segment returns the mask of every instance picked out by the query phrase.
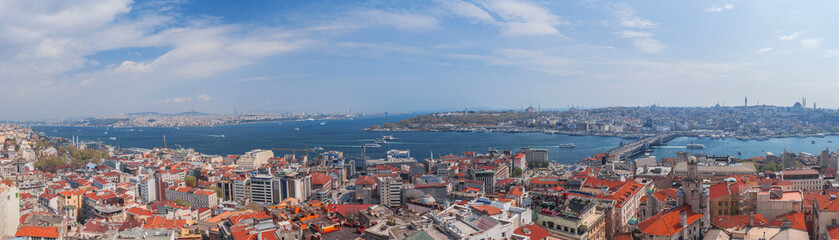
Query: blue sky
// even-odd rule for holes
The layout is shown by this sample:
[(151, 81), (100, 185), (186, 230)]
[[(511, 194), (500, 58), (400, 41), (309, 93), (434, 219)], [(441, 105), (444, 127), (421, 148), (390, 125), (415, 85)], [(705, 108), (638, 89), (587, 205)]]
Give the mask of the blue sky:
[(349, 1), (168, 1), (88, 0), (56, 2), (43, 0), (0, 1), (0, 117), (12, 120), (111, 115), (145, 111), (178, 112), (191, 110), (230, 114), (234, 108), (247, 112), (281, 112), (418, 111), (472, 108), (500, 109), (536, 105), (547, 108), (648, 105), (654, 103), (669, 106), (741, 105), (747, 95), (751, 104), (790, 105), (804, 97), (822, 107), (839, 107), (835, 94), (839, 88), (839, 35), (835, 29), (839, 1), (535, 1), (515, 0)]

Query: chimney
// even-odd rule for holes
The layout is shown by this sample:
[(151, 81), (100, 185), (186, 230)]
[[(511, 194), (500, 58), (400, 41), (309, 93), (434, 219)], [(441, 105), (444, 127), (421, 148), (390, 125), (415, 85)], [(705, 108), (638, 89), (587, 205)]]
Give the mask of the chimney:
[(680, 211), (679, 216), (679, 222), (682, 227), (687, 227), (687, 212), (685, 211)]

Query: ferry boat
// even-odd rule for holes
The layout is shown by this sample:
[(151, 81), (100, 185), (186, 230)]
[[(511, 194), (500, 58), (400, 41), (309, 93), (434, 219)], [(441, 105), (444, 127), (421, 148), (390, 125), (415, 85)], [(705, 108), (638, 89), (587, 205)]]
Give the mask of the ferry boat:
[(395, 137), (392, 135), (383, 135), (382, 138), (383, 140), (388, 141), (395, 141), (400, 139), (396, 137)]
[(576, 146), (575, 144), (571, 143), (568, 143), (564, 144), (559, 144), (558, 147), (561, 148), (575, 148)]
[(701, 144), (687, 144), (686, 147), (688, 149), (704, 149), (705, 147), (705, 145)]
[(382, 146), (380, 144), (372, 143), (368, 143), (363, 145), (365, 146), (363, 147), (370, 148), (378, 148)]

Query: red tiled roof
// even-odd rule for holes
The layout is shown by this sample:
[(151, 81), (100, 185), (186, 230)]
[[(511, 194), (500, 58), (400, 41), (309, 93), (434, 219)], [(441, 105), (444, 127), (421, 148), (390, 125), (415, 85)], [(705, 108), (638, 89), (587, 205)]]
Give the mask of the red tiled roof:
[(551, 236), (551, 233), (542, 227), (537, 224), (532, 224), (530, 225), (522, 226), (514, 230), (514, 234), (526, 236), (533, 240), (541, 240)]
[(143, 228), (148, 229), (177, 229), (181, 228), (186, 224), (186, 220), (182, 219), (172, 220), (159, 216), (153, 216), (145, 220), (147, 221), (143, 226)]
[(555, 185), (559, 184), (559, 178), (555, 177), (543, 177), (539, 176), (541, 177), (536, 177), (531, 180), (530, 183), (531, 184), (551, 185)]
[(475, 206), (470, 206), (474, 209), (487, 215), (491, 215), (489, 216), (500, 214), (502, 213), (501, 209), (499, 208), (488, 205), (473, 205)]
[(687, 224), (689, 225), (700, 219), (704, 215), (695, 213), (691, 211), (691, 207), (688, 205), (683, 205), (683, 206), (671, 209), (656, 215), (639, 223), (637, 228), (642, 232), (650, 235), (659, 236), (671, 236), (680, 232), (685, 226), (682, 226), (679, 222), (679, 216), (680, 212), (687, 212)]
[(828, 233), (831, 240), (838, 239), (839, 239), (839, 227), (828, 227)]
[(329, 176), (324, 174), (317, 173), (312, 175), (311, 180), (313, 185), (324, 185), (331, 181), (332, 179), (333, 178)]
[(511, 189), (509, 193), (518, 197), (520, 197), (524, 194), (523, 193), (518, 187), (515, 187), (511, 188)]
[(31, 237), (52, 238), (59, 238), (59, 227), (51, 227), (29, 226), (20, 226), (20, 227), (14, 236), (19, 237)]
[(362, 210), (367, 209), (373, 206), (376, 206), (373, 204), (330, 204), (328, 207), (329, 211), (338, 213), (345, 217), (347, 217)]
[[(749, 215), (739, 215), (729, 216), (723, 215), (711, 219), (711, 224), (719, 228), (725, 229), (730, 228), (739, 228), (741, 229), (749, 226), (750, 219)], [(752, 227), (769, 226), (769, 222), (760, 214), (755, 214), (750, 216), (754, 218)]]
[(722, 197), (730, 195), (729, 189), (727, 184), (726, 182), (722, 182), (717, 184), (711, 185), (709, 190), (710, 192), (710, 199), (713, 200)]
[(154, 213), (146, 209), (139, 208), (135, 207), (133, 207), (128, 209), (127, 208), (126, 212), (134, 215), (145, 216), (150, 216), (154, 215)]
[(359, 178), (355, 181), (355, 185), (374, 185), (375, 183), (375, 181), (371, 176), (365, 175), (364, 176), (357, 177)]
[(781, 226), (784, 219), (791, 221), (791, 227), (795, 229), (804, 230), (802, 231), (807, 231), (803, 213), (792, 211), (794, 212), (789, 212), (785, 214), (779, 215), (775, 220), (770, 223), (770, 226)]
[(633, 181), (628, 181), (616, 191), (613, 194), (610, 198), (616, 200), (616, 208), (622, 208), (629, 198), (638, 193), (642, 189), (644, 185), (638, 183)]

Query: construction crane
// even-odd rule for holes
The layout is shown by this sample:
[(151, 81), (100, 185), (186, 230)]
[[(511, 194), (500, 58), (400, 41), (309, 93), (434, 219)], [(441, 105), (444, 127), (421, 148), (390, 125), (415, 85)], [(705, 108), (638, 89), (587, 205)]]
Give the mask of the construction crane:
[(302, 151), (306, 152), (306, 157), (308, 160), (309, 152), (315, 153), (313, 152), (317, 152), (315, 150), (305, 149), (293, 149), (275, 148), (271, 148), (271, 150), (282, 151), (292, 151), (292, 153), (296, 159), (296, 152), (298, 151)]

